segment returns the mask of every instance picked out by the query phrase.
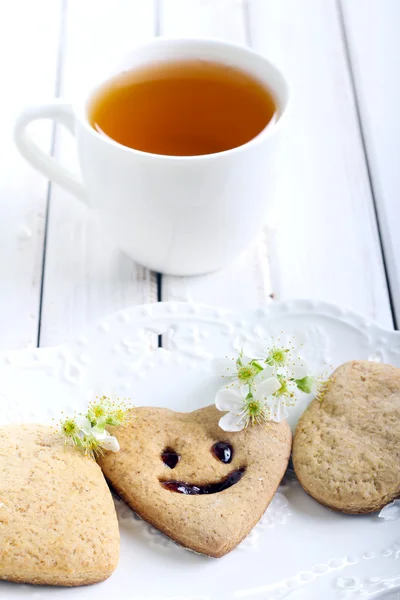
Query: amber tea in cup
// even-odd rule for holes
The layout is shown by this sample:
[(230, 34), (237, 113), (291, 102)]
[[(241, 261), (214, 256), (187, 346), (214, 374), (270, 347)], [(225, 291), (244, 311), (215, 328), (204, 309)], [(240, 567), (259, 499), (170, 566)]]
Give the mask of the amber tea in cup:
[(221, 63), (202, 60), (188, 60), (176, 62), (155, 63), (120, 74), (102, 85), (93, 97), (89, 109), (89, 121), (93, 128), (106, 136), (127, 147), (154, 154), (178, 156), (195, 156), (222, 152), (245, 144), (258, 135), (272, 119), (276, 111), (276, 103), (270, 91), (255, 78), (244, 71)]

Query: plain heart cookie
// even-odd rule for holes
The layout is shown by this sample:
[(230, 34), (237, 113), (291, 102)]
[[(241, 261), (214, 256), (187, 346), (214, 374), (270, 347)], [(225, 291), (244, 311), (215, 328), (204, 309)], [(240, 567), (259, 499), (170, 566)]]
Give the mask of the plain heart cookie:
[(388, 365), (365, 361), (352, 361), (342, 365), (333, 374), (322, 401), (313, 400), (300, 419), (295, 432), (293, 447), (293, 463), (296, 474), (305, 491), (319, 502), (331, 508), (347, 513), (367, 513), (379, 510), (394, 499), (400, 496), (400, 369)]
[(259, 425), (234, 433), (226, 433), (218, 425), (221, 414), (214, 405), (189, 413), (179, 413), (159, 408), (138, 408), (133, 411), (132, 418), (126, 426), (109, 430), (118, 437), (121, 449), (117, 454), (107, 453), (98, 460), (106, 477), (117, 492), (139, 515), (182, 546), (213, 557), (220, 557), (231, 551), (252, 529), (266, 510), (285, 472), (291, 450), (291, 431), (286, 422)]
[(0, 579), (17, 582), (49, 585), (70, 586), (85, 585), (101, 581), (109, 577), (117, 566), (119, 555), (119, 530), (112, 497), (101, 471), (95, 461), (74, 448), (66, 447), (51, 428), (38, 425), (12, 425), (0, 429)]

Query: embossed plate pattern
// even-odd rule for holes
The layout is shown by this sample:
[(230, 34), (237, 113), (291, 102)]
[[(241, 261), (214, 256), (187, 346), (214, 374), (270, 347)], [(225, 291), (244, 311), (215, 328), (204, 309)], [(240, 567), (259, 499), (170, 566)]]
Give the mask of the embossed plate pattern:
[[(264, 309), (240, 314), (195, 304), (161, 303), (129, 309), (106, 318), (90, 331), (70, 344), (54, 348), (8, 352), (0, 357), (0, 425), (25, 420), (49, 423), (63, 411), (69, 413), (84, 408), (93, 394), (108, 394), (131, 398), (133, 404), (163, 406), (179, 410), (191, 410), (211, 403), (220, 382), (213, 371), (213, 357), (233, 355), (235, 345), (259, 335), (293, 334), (304, 343), (303, 351), (315, 371), (325, 371), (350, 359), (380, 360), (400, 366), (400, 333), (387, 331), (351, 312), (321, 302), (294, 301), (274, 304)], [(116, 501), (121, 530), (121, 557), (118, 569), (108, 581), (94, 586), (69, 590), (0, 583), (0, 599), (5, 600), (91, 600), (240, 600), (323, 600), (386, 597), (400, 589), (400, 521), (384, 521), (375, 515), (354, 517), (337, 514), (319, 505), (305, 494), (293, 477), (287, 476), (260, 523), (235, 551), (219, 560), (202, 557), (178, 547), (136, 516), (123, 503)], [(305, 398), (291, 413), (290, 422), (293, 427), (309, 399)], [(158, 335), (163, 335), (163, 343), (168, 349), (156, 348)]]

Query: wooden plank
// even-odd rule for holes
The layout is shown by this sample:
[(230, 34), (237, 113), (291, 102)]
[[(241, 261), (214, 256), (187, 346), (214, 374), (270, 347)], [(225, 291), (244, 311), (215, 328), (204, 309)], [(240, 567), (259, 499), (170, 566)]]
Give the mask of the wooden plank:
[[(155, 276), (121, 253), (106, 236), (97, 220), (96, 215), (59, 187), (52, 186), (48, 233), (40, 345), (51, 345), (59, 343), (83, 330), (89, 324), (109, 313), (127, 306), (157, 301), (157, 286)], [(77, 0), (70, 0), (65, 23), (61, 96), (72, 98), (79, 97), (80, 90), (87, 87), (88, 79), (95, 79), (98, 68), (115, 59), (140, 41), (153, 35), (155, 20), (153, 1), (117, 0), (110, 5), (109, 0), (99, 0), (95, 3)], [(64, 165), (77, 169), (74, 141), (69, 134), (61, 129), (57, 131), (56, 156)]]
[[(229, 266), (221, 271), (204, 276), (190, 278), (162, 276), (162, 300), (190, 300), (219, 305), (233, 309), (244, 309), (264, 304), (268, 301), (269, 287), (269, 268), (267, 255), (266, 232), (264, 230), (251, 247)], [(237, 0), (163, 0), (161, 4), (160, 19), (160, 31), (162, 35), (182, 37), (214, 37), (245, 45), (246, 41), (245, 15), (244, 4)]]
[(356, 0), (347, 0), (341, 2), (347, 41), (350, 54), (362, 125), (373, 186), (393, 302), (398, 325), (400, 321), (400, 204), (399, 198), (400, 180), (399, 158), (400, 154), (400, 75), (399, 68), (400, 46), (400, 3), (396, 0)]
[(250, 37), (254, 48), (270, 57), (286, 74), (292, 89), (292, 110), (286, 124), (285, 147), (278, 176), (276, 218), (275, 253), (271, 253), (271, 272), (277, 274), (272, 285), (279, 297), (306, 296), (324, 299), (351, 308), (388, 326), (393, 325), (371, 193), (338, 12), (335, 0), (283, 0), (279, 2), (251, 0), (249, 4)]
[(292, 87), (291, 114), (287, 120), (283, 154), (277, 172), (275, 212), (265, 231), (267, 252), (262, 252), (265, 262), (261, 268), (258, 259), (245, 258), (225, 270), (202, 279), (163, 278), (163, 299), (191, 297), (196, 300), (233, 307), (255, 306), (266, 301), (266, 289), (277, 298), (310, 297), (331, 301), (353, 309), (390, 327), (392, 321), (370, 189), (335, 0), (279, 0), (249, 0), (243, 6), (235, 0), (219, 3), (206, 1), (164, 0), (161, 21), (161, 34), (219, 36), (242, 43), (246, 37), (243, 26), (238, 27), (238, 14), (246, 13), (248, 40), (256, 50), (266, 55), (282, 69)]
[[(44, 231), (47, 190), (47, 180), (27, 164), (18, 153), (13, 142), (13, 129), (15, 118), (24, 105), (54, 94), (56, 78), (57, 56), (61, 1), (55, 0), (38, 0), (34, 2), (16, 0), (1, 5), (0, 22), (0, 42), (2, 95), (0, 117), (0, 293), (1, 302), (0, 323), (0, 349), (36, 346), (38, 325)], [(38, 124), (31, 128), (35, 138), (42, 147), (50, 149), (51, 131), (50, 124)]]

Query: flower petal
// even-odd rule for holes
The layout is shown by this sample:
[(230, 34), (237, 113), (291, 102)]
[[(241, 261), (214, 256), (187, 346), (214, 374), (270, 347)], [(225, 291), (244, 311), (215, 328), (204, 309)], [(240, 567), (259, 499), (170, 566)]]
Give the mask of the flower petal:
[(85, 417), (81, 415), (78, 415), (75, 420), (76, 420), (77, 425), (82, 432), (86, 435), (90, 435), (92, 427), (90, 421)]
[(234, 389), (222, 388), (217, 393), (215, 399), (215, 404), (217, 409), (221, 411), (234, 411), (239, 412), (242, 410), (244, 397), (240, 392)]
[(229, 412), (219, 420), (219, 427), (225, 431), (232, 432), (241, 431), (244, 427), (245, 422), (243, 418), (236, 412)]
[(249, 385), (247, 384), (239, 384), (239, 382), (237, 386), (235, 382), (233, 385), (233, 389), (236, 389), (241, 393), (242, 397), (242, 401), (245, 399), (249, 391)]
[(241, 358), (243, 367), (244, 366), (246, 366), (253, 360), (254, 360), (253, 358), (245, 353), (243, 353)]
[(109, 435), (102, 439), (101, 442), (101, 446), (106, 450), (114, 452), (118, 452), (120, 450), (120, 446), (118, 441), (116, 437)]
[(237, 372), (235, 360), (227, 358), (215, 358), (212, 363), (212, 369), (215, 375), (222, 377), (233, 377), (237, 375)]
[(279, 380), (274, 377), (270, 377), (270, 378), (263, 380), (256, 388), (254, 395), (255, 399), (261, 399), (266, 398), (281, 388), (281, 384)]
[(267, 379), (272, 377), (274, 374), (274, 369), (273, 367), (269, 365), (265, 365), (265, 368), (256, 375), (255, 380), (254, 380), (256, 384), (261, 382)]
[(294, 379), (302, 379), (310, 374), (310, 369), (308, 364), (306, 360), (300, 356), (292, 358), (286, 367), (290, 375)]
[(104, 426), (93, 426), (91, 430), (90, 434), (97, 439), (102, 439), (105, 437), (111, 435), (105, 430)]
[(400, 498), (399, 500), (395, 500), (387, 505), (379, 512), (378, 517), (388, 521), (400, 519)]
[(266, 401), (266, 406), (268, 407), (270, 415), (270, 420), (276, 422), (280, 422), (286, 419), (288, 415), (284, 401), (282, 398), (274, 396), (269, 396)]
[(243, 353), (248, 357), (252, 357), (252, 359), (266, 359), (268, 353), (265, 346), (263, 344), (255, 342), (245, 342), (243, 349)]
[(92, 428), (91, 432), (94, 438), (100, 443), (101, 447), (107, 450), (114, 452), (118, 452), (120, 448), (119, 442), (116, 437), (110, 435), (108, 431), (104, 430), (104, 431), (99, 430), (96, 428)]
[(315, 376), (313, 379), (312, 377), (311, 388), (311, 394), (314, 394), (312, 395), (317, 396), (321, 387), (323, 387), (323, 386), (322, 382), (318, 381), (318, 380)]

